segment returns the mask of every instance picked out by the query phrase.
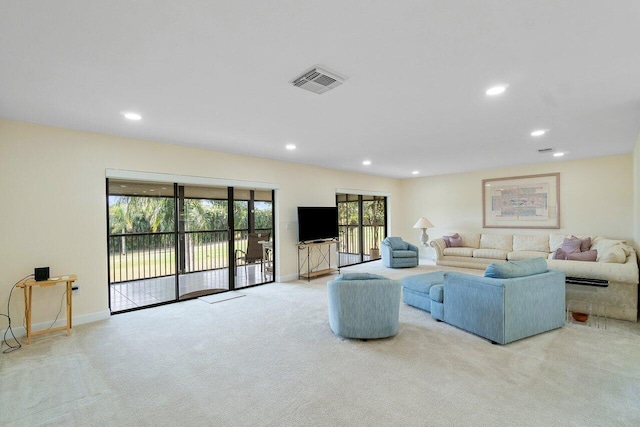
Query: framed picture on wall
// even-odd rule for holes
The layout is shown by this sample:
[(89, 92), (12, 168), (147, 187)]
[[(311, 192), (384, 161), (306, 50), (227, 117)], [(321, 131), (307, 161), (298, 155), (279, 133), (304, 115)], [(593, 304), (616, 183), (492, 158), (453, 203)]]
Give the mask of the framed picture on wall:
[(483, 228), (492, 228), (555, 229), (560, 228), (560, 173), (545, 174), (489, 179), (484, 179), (482, 183), (483, 205)]

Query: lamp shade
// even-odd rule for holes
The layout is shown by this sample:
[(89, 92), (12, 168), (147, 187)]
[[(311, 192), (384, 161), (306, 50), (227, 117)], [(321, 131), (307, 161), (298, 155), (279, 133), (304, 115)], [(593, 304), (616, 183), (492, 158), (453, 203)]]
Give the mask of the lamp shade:
[(416, 223), (413, 227), (414, 228), (421, 229), (432, 228), (435, 226), (425, 217), (421, 217)]

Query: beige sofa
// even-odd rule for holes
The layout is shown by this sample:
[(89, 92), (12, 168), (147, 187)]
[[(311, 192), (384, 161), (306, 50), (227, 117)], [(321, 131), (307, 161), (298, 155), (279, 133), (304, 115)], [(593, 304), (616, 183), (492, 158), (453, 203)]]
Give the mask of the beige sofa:
[[(597, 262), (552, 259), (555, 251), (562, 246), (564, 239), (571, 236), (559, 234), (539, 235), (487, 234), (460, 234), (462, 241), (462, 247), (447, 247), (444, 239), (440, 238), (432, 241), (430, 245), (436, 250), (436, 265), (468, 268), (485, 269), (490, 263), (512, 261), (540, 257), (546, 258), (549, 269), (564, 271), (568, 278), (579, 278), (586, 279), (587, 284), (577, 284), (571, 279), (567, 279), (566, 300), (575, 311), (587, 311), (590, 305), (593, 314), (623, 320), (638, 321), (638, 288), (639, 276), (636, 252), (623, 241), (604, 238), (599, 236), (592, 237), (591, 249), (598, 250)], [(590, 281), (603, 283), (589, 283)]]

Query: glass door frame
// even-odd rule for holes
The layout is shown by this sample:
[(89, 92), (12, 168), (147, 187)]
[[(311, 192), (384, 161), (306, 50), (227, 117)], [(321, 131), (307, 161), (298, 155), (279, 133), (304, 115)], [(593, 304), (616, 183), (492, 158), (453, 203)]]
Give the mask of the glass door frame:
[[(110, 205), (109, 199), (111, 195), (109, 184), (110, 180), (121, 181), (128, 181), (171, 186), (167, 181), (148, 181), (141, 179), (134, 179), (106, 176), (106, 211), (107, 261), (108, 295), (109, 309), (115, 314), (188, 300), (193, 298), (180, 298), (180, 276), (185, 274), (186, 259), (185, 242), (186, 229), (185, 206), (184, 187), (188, 185), (202, 185), (200, 184), (185, 184), (173, 183), (173, 231), (174, 241), (173, 246), (174, 254), (174, 271), (170, 276), (174, 275), (174, 295), (172, 299), (113, 311), (112, 290), (111, 255), (109, 248), (109, 244), (111, 236)], [(234, 188), (245, 191), (245, 187), (235, 187), (227, 185), (227, 225), (226, 236), (228, 247), (227, 262), (228, 277), (227, 284), (228, 290), (237, 290), (237, 285), (235, 272), (236, 266), (235, 252), (236, 246), (234, 216)], [(264, 189), (260, 188), (259, 191), (270, 191), (271, 215), (271, 239), (275, 242), (275, 188)], [(273, 245), (272, 254), (273, 269), (271, 273), (271, 280), (266, 280), (266, 276), (262, 274), (262, 281), (238, 288), (242, 289), (274, 282), (276, 277), (276, 254)], [(254, 203), (254, 188), (250, 190), (251, 197), (247, 209), (248, 231), (255, 230), (255, 216), (252, 207)], [(206, 187), (224, 188), (226, 186), (218, 186), (211, 184)]]
[[(357, 203), (357, 224), (350, 224), (347, 217), (347, 224), (338, 224), (340, 229), (345, 226), (347, 236), (350, 228), (355, 228), (357, 233), (357, 242), (359, 249), (358, 253), (342, 252), (339, 251), (339, 256), (341, 260), (340, 266), (354, 265), (377, 260), (380, 258), (371, 259), (369, 249), (365, 248), (365, 244), (369, 243), (369, 239), (365, 239), (365, 228), (374, 226), (370, 224), (365, 224), (365, 217), (364, 206), (366, 202), (378, 200), (383, 203), (382, 211), (384, 212), (383, 223), (376, 226), (377, 227), (382, 226), (383, 232), (382, 240), (387, 236), (388, 230), (388, 196), (378, 195), (366, 195), (341, 192), (336, 193), (336, 205), (340, 211), (340, 204)], [(358, 259), (355, 263), (348, 262), (342, 263), (342, 253), (348, 256), (352, 255)], [(346, 242), (347, 250), (349, 250), (349, 242)], [(339, 200), (342, 196), (347, 200)], [(377, 216), (374, 211), (374, 217), (377, 218)], [(369, 260), (364, 258), (369, 256)]]

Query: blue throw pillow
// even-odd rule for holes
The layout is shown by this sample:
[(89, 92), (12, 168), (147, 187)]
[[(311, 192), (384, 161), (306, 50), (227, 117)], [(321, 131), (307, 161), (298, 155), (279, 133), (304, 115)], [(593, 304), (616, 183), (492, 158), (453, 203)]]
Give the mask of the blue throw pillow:
[(337, 276), (335, 280), (361, 280), (382, 279), (388, 279), (383, 276), (370, 273), (362, 272), (364, 273), (347, 273)]
[(397, 237), (387, 237), (385, 240), (388, 244), (393, 250), (407, 250), (408, 248), (408, 244), (401, 239), (403, 238)]
[(511, 261), (503, 263), (495, 263), (491, 264), (486, 268), (484, 276), (486, 277), (504, 279), (528, 276), (547, 272), (548, 270), (546, 262), (544, 258), (535, 258), (518, 261)]

